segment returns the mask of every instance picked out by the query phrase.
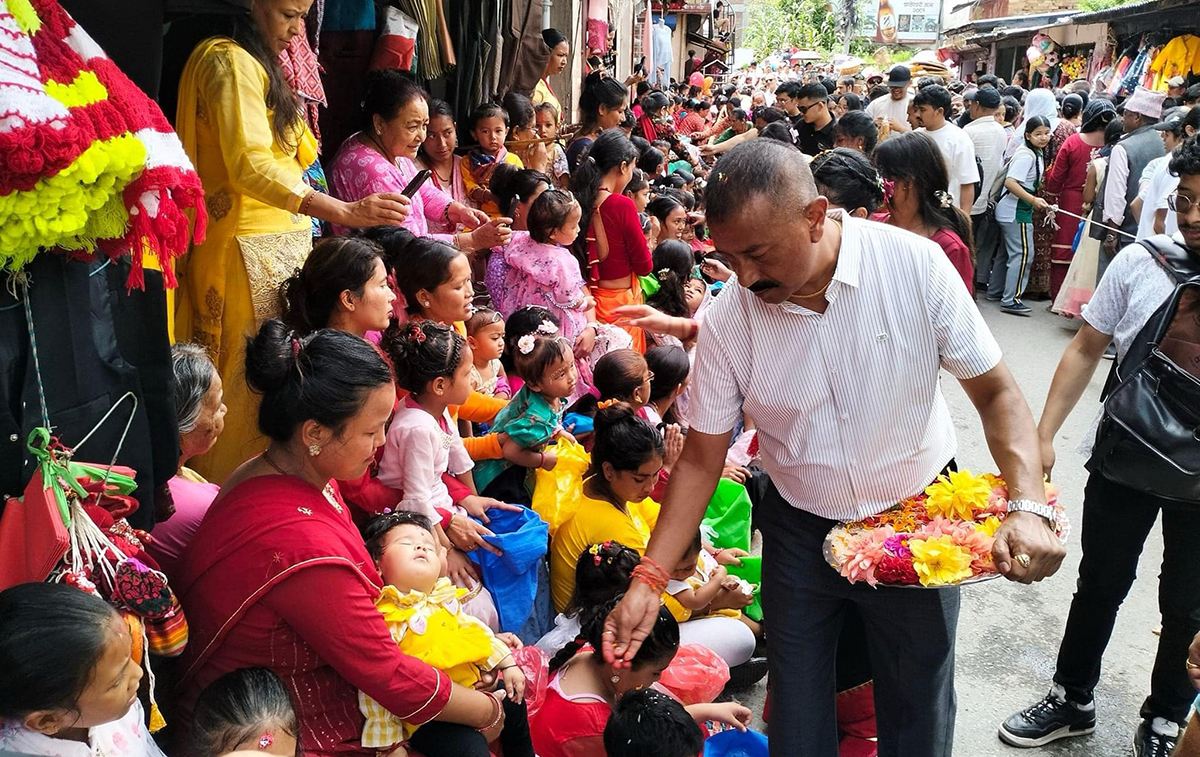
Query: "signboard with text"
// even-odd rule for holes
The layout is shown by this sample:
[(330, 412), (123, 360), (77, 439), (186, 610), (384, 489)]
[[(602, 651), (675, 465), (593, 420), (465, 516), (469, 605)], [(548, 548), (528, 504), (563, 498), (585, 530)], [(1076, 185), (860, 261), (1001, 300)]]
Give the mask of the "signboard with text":
[(888, 44), (903, 43), (934, 43), (938, 37), (941, 6), (940, 0), (879, 0), (874, 27), (874, 38), (876, 42)]

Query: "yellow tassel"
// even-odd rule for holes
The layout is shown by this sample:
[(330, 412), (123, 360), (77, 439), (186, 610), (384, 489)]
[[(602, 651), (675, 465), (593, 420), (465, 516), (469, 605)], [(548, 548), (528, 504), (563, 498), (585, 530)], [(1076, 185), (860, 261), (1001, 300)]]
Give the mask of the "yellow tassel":
[(166, 722), (159, 709), (157, 703), (152, 702), (150, 712), (149, 731), (152, 733), (158, 732), (166, 726)]

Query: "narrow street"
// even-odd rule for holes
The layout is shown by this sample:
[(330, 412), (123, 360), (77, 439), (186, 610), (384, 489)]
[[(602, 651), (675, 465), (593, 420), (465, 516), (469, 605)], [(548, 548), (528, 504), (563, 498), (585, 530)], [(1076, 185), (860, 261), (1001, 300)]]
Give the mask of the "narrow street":
[[(957, 660), (958, 713), (954, 754), (961, 757), (996, 757), (1023, 754), (1062, 757), (1115, 757), (1130, 754), (1132, 734), (1138, 722), (1138, 711), (1147, 692), (1157, 641), (1157, 573), (1162, 554), (1161, 532), (1153, 532), (1142, 557), (1137, 580), (1121, 612), (1104, 661), (1101, 683), (1097, 690), (1098, 722), (1095, 735), (1063, 741), (1038, 750), (1017, 750), (1004, 745), (996, 736), (997, 725), (1009, 714), (1038, 700), (1050, 686), (1059, 642), (1070, 605), (1079, 558), (1078, 540), (1085, 480), (1084, 457), (1075, 448), (1090, 431), (1109, 362), (1100, 364), (1091, 386), (1059, 435), (1055, 480), (1073, 525), (1068, 557), (1058, 575), (1029, 588), (999, 580), (963, 589), (963, 607), (959, 626)], [(1069, 322), (1045, 311), (1046, 302), (1035, 303), (1031, 319), (1001, 314), (997, 304), (980, 300), (980, 306), (1037, 418), (1059, 358), (1073, 334)], [(956, 382), (945, 376), (942, 384), (956, 422), (960, 466), (976, 471), (995, 470), (976, 412)], [(760, 713), (764, 687), (760, 686), (741, 699)]]

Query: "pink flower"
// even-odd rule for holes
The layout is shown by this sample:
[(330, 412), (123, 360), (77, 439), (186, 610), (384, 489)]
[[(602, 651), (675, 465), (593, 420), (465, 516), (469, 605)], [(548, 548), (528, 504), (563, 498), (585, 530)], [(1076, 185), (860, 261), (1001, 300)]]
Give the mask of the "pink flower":
[(911, 558), (911, 551), (908, 546), (908, 542), (912, 534), (897, 534), (890, 537), (885, 541), (883, 546), (886, 553), (890, 555), (906, 558)]
[(853, 583), (864, 581), (873, 587), (877, 585), (876, 570), (879, 562), (885, 555), (884, 542), (895, 534), (890, 525), (879, 528), (861, 532), (855, 539), (848, 541), (846, 546), (851, 553), (842, 565), (841, 575)]

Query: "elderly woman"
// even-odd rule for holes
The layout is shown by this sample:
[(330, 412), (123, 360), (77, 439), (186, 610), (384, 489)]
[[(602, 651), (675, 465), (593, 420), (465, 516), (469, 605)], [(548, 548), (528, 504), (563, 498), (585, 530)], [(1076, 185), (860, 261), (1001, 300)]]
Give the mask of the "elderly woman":
[[(419, 170), (413, 162), (425, 141), (430, 122), (427, 94), (411, 80), (395, 70), (382, 70), (369, 73), (363, 103), (364, 129), (346, 139), (334, 160), (329, 175), (333, 195), (347, 201), (353, 201), (376, 192), (401, 193)], [(431, 181), (427, 181), (411, 194), (411, 211), (401, 225), (419, 237), (433, 233), (435, 238), (468, 252), (506, 243), (510, 234), (503, 219), (489, 220), (487, 215), (459, 201)], [(435, 221), (439, 230), (464, 227), (473, 231), (442, 233), (431, 228)]]
[(153, 531), (153, 540), (147, 544), (147, 550), (169, 577), (176, 574), (179, 559), (221, 489), (185, 466), (190, 459), (204, 454), (212, 447), (224, 429), (227, 408), (223, 401), (223, 384), (215, 366), (202, 346), (190, 343), (175, 344), (171, 351), (175, 384), (175, 405), (180, 438), (180, 455), (178, 473), (167, 483), (176, 509), (169, 519), (156, 525)]
[(316, 160), (316, 140), (304, 123), (293, 91), (287, 84), (277, 56), (303, 30), (303, 18), (313, 0), (254, 0), (248, 13), (232, 16), (229, 36), (207, 38), (193, 50), (180, 80), (176, 126), (185, 150), (203, 182), (209, 219), (207, 239), (186, 257), (186, 267), (181, 272), (175, 331), (176, 341), (196, 341), (215, 356), (218, 372), (225, 380), (229, 416), (226, 432), (195, 467), (208, 478), (219, 482), (237, 465), (267, 445), (253, 423), (259, 403), (241, 380), (244, 339), (253, 334), (261, 322), (278, 314), (278, 290), (283, 279), (304, 262), (312, 243), (310, 216), (351, 228), (402, 223), (409, 211), (409, 199), (391, 193), (363, 196), (350, 204), (314, 190), (303, 182), (304, 171)]
[(297, 340), (283, 323), (269, 319), (246, 349), (246, 381), (264, 396), (257, 422), (272, 442), (265, 452), (245, 462), (232, 474), (184, 554), (176, 588), (189, 619), (190, 642), (182, 660), (181, 706), (190, 712), (200, 691), (224, 674), (241, 667), (266, 666), (282, 678), (292, 696), (301, 731), (297, 736), (305, 756), (375, 757), (376, 751), (360, 746), (364, 720), (357, 704), (360, 690), (405, 722), (456, 724), (454, 738), (429, 755), (487, 755), (487, 744), (503, 726), (503, 714), (495, 696), (454, 684), (445, 674), (399, 651), (375, 603), (383, 584), (344, 503), (336, 481), (361, 477), (384, 438), (384, 428), (397, 399), (391, 371), (379, 353), (365, 340), (346, 332), (323, 329)]

